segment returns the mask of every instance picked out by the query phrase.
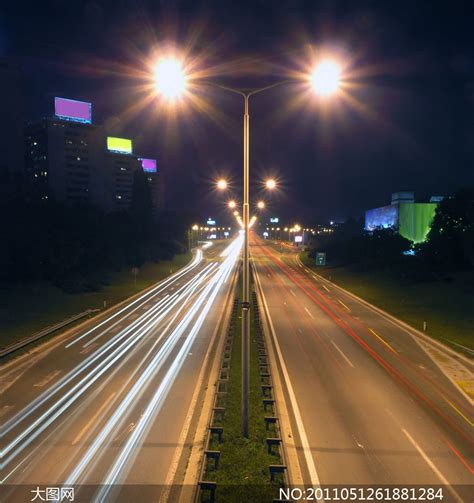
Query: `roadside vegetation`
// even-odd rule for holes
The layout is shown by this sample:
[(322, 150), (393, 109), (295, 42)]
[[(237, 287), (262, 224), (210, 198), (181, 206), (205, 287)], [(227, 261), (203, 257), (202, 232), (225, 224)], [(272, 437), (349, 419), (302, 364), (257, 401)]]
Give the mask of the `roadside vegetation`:
[(38, 201), (28, 191), (28, 187), (19, 179), (17, 196), (12, 199), (0, 202), (0, 213), (9, 217), (3, 219), (1, 231), (0, 262), (0, 346), (4, 347), (10, 343), (88, 309), (108, 307), (161, 279), (188, 261), (186, 230), (189, 226), (190, 216), (182, 212), (162, 212), (159, 216), (153, 209), (149, 186), (142, 172), (137, 172), (134, 182), (132, 203), (129, 210), (106, 214), (92, 205), (67, 206), (51, 198), (45, 201)]
[(33, 282), (26, 285), (21, 284), (0, 287), (0, 329), (1, 335), (0, 346), (5, 347), (26, 337), (46, 327), (57, 323), (71, 316), (85, 311), (89, 309), (100, 309), (109, 307), (148, 287), (184, 266), (191, 258), (191, 253), (184, 253), (175, 256), (172, 260), (165, 260), (158, 263), (146, 263), (141, 268), (137, 268), (136, 281), (134, 271), (130, 269), (108, 273), (106, 283), (102, 282), (100, 290), (75, 293), (68, 293), (51, 283), (45, 282)]
[[(350, 220), (338, 228), (329, 236), (315, 236), (308, 251), (302, 254), (302, 261), (327, 278), (408, 323), (421, 331), (426, 320), (427, 334), (471, 356), (470, 352), (462, 348), (474, 349), (473, 327), (474, 319), (474, 189), (462, 191), (451, 198), (444, 199), (437, 209), (431, 229), (425, 242), (414, 246), (391, 229), (379, 229), (369, 233), (361, 231), (362, 223)], [(316, 252), (327, 252), (327, 267), (315, 267)], [(410, 257), (402, 253), (412, 249), (416, 254)]]

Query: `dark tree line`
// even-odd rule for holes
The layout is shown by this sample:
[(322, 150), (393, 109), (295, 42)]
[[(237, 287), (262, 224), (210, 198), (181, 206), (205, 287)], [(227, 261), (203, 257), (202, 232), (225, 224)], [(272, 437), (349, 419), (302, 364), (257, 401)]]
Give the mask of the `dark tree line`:
[(133, 201), (131, 210), (109, 214), (89, 205), (70, 207), (56, 201), (26, 202), (23, 197), (14, 198), (1, 206), (2, 218), (0, 257), (0, 281), (4, 283), (25, 283), (37, 281), (49, 281), (69, 292), (99, 290), (108, 280), (109, 273), (132, 267), (140, 267), (146, 262), (170, 259), (176, 254), (184, 251), (187, 223), (186, 216), (163, 214), (159, 217), (153, 216), (151, 197), (145, 177), (139, 175), (134, 180)]
[[(350, 219), (329, 235), (316, 235), (310, 245), (310, 256), (314, 258), (318, 251), (326, 252), (329, 265), (350, 266), (361, 270), (387, 269), (399, 274), (425, 279), (452, 271), (474, 269), (474, 187), (460, 191), (451, 197), (445, 198), (437, 207), (430, 231), (425, 242), (413, 246), (412, 242), (402, 237), (394, 229), (377, 229), (369, 233), (363, 230), (363, 222)], [(416, 256), (407, 256), (402, 253), (412, 249)]]

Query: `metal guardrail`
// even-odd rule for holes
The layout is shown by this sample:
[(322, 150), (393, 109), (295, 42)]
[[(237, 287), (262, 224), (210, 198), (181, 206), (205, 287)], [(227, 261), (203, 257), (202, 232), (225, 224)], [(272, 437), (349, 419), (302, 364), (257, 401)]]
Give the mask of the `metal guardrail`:
[(18, 342), (1, 349), (0, 352), (0, 358), (8, 355), (26, 346), (31, 343), (36, 341), (88, 315), (97, 312), (101, 309), (89, 309), (81, 313), (75, 315), (63, 321), (51, 326), (44, 329)]

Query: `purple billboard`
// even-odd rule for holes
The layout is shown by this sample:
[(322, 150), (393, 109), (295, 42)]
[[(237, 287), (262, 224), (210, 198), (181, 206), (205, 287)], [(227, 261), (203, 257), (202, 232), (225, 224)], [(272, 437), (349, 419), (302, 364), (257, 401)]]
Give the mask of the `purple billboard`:
[(141, 162), (142, 166), (144, 172), (153, 173), (157, 172), (157, 163), (155, 159), (138, 158)]
[(55, 97), (55, 115), (62, 119), (91, 124), (92, 120), (92, 107), (91, 103), (73, 100), (57, 97)]

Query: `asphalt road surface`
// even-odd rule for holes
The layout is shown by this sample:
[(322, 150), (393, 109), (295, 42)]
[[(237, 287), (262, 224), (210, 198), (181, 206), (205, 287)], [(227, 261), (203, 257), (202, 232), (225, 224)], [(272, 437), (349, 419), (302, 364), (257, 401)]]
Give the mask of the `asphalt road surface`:
[(302, 266), (294, 250), (271, 246), (254, 237), (250, 248), (273, 328), (274, 346), (280, 374), (284, 382), (283, 392), (290, 411), (289, 415), (304, 483), (346, 486), (365, 484), (375, 487), (385, 484), (443, 486), (445, 501), (474, 501), (473, 468), (472, 404), (458, 390), (407, 332)]
[[(60, 486), (76, 488), (75, 501), (114, 500), (118, 486), (127, 486), (129, 501), (160, 501), (163, 486), (174, 480), (183, 448), (198, 393), (201, 387), (202, 370), (231, 286), (231, 279), (237, 263), (242, 240), (240, 236), (227, 247), (216, 245), (196, 253), (192, 263), (150, 289), (77, 329), (29, 357), (24, 357), (13, 365), (5, 365), (1, 372), (2, 465), (1, 469), (2, 501), (18, 502), (31, 500), (31, 485), (43, 491)], [(47, 496), (42, 492), (36, 502)]]

